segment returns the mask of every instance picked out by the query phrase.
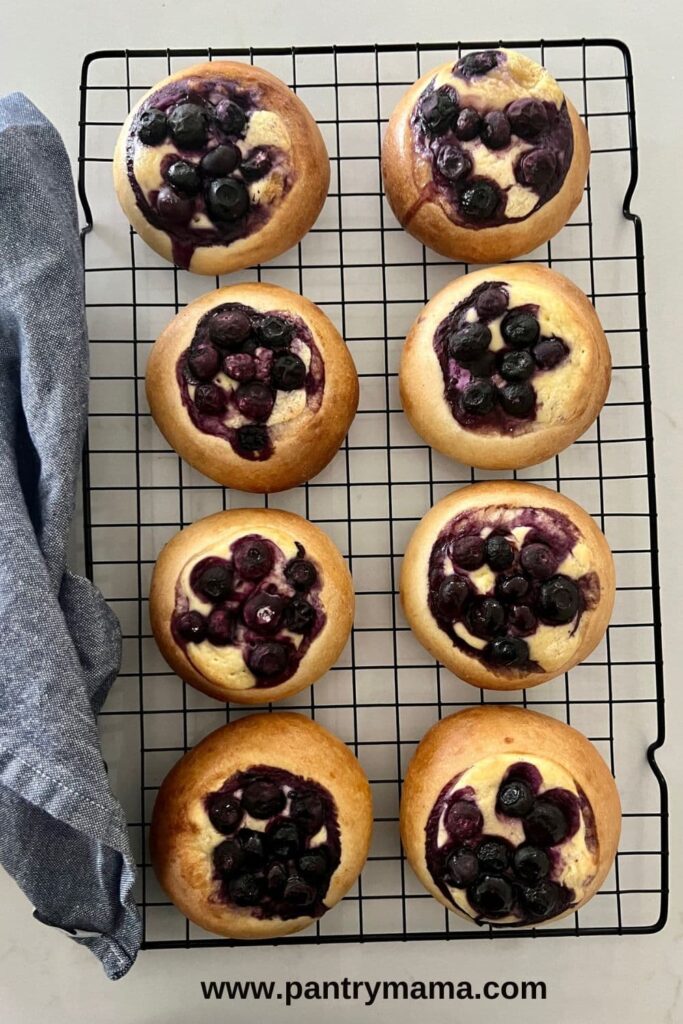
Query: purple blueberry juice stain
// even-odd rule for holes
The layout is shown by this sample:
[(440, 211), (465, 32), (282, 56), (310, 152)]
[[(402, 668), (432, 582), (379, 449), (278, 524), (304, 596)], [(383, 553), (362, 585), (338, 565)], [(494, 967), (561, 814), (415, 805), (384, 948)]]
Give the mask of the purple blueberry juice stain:
[[(543, 671), (543, 667), (530, 658), (527, 640), (542, 625), (548, 626), (572, 624), (570, 637), (576, 632), (583, 612), (596, 606), (600, 596), (600, 583), (596, 573), (590, 572), (575, 580), (556, 571), (580, 540), (580, 532), (568, 518), (557, 510), (528, 508), (516, 509), (503, 505), (464, 511), (444, 526), (432, 547), (428, 568), (428, 604), (432, 615), (440, 628), (457, 648), (500, 672), (515, 669), (528, 672)], [(489, 564), (494, 580), (492, 587), (484, 594), (475, 591), (469, 577), (470, 570), (456, 561), (467, 546), (462, 544), (463, 537), (479, 538), (484, 528), (491, 530), (487, 539), (501, 535), (509, 540), (513, 559), (502, 571)], [(482, 649), (472, 646), (456, 633), (455, 626), (461, 622), (468, 632), (488, 642)], [(518, 527), (528, 528), (521, 547), (516, 546), (511, 532)], [(462, 592), (455, 603), (451, 595), (457, 581)]]
[[(243, 154), (239, 152), (236, 161), (229, 159), (203, 161), (217, 146), (233, 146), (246, 135), (250, 115), (263, 108), (259, 88), (246, 89), (229, 80), (190, 78), (167, 84), (147, 98), (133, 119), (126, 144), (126, 163), (128, 179), (141, 213), (152, 226), (168, 234), (171, 239), (174, 263), (187, 270), (196, 248), (218, 245), (226, 246), (259, 230), (270, 218), (274, 206), (249, 199), (245, 184), (256, 181), (275, 170), (281, 173), (283, 196), (292, 188), (295, 176), (286, 152), (278, 147), (261, 145)], [(164, 180), (171, 165), (179, 160), (189, 163), (201, 173), (201, 185), (190, 193), (169, 183), (146, 195), (135, 176), (134, 163), (137, 145), (157, 146), (171, 140), (178, 153), (165, 156), (161, 164)], [(158, 112), (159, 131), (151, 138), (145, 135), (145, 122), (151, 112)], [(187, 106), (194, 108), (195, 121), (178, 119), (176, 130), (172, 127), (175, 113)], [(202, 215), (208, 217), (211, 226), (199, 226), (192, 221)], [(226, 105), (233, 115), (226, 114)]]
[(281, 684), (293, 676), (310, 647), (327, 622), (320, 595), (323, 582), (321, 568), (307, 556), (304, 547), (297, 542), (297, 555), (293, 562), (306, 564), (309, 572), (297, 575), (296, 588), (291, 581), (290, 563), (278, 545), (257, 533), (240, 538), (231, 544), (229, 557), (210, 556), (200, 560), (190, 572), (189, 585), (201, 602), (212, 605), (209, 613), (192, 612), (191, 633), (187, 621), (190, 603), (179, 578), (176, 587), (175, 609), (170, 623), (174, 639), (192, 664), (189, 644), (206, 642), (221, 647), (231, 646), (240, 650), (245, 663), (254, 676), (256, 688), (271, 688)]
[[(194, 426), (201, 432), (224, 439), (239, 457), (251, 461), (264, 461), (272, 456), (275, 449), (269, 418), (279, 390), (304, 391), (307, 409), (317, 412), (321, 406), (325, 382), (324, 363), (311, 331), (301, 318), (279, 311), (261, 313), (241, 303), (225, 303), (213, 308), (199, 320), (190, 346), (182, 352), (176, 365), (176, 377), (182, 401)], [(299, 387), (283, 387), (276, 357), (288, 353), (295, 344), (308, 352), (310, 361)], [(238, 315), (247, 317), (246, 334), (235, 339), (212, 340), (212, 331), (221, 316)], [(275, 349), (258, 335), (274, 321), (283, 326), (286, 337)], [(199, 378), (192, 368), (198, 352), (210, 372), (218, 356), (219, 368), (210, 380)], [(220, 375), (236, 372), (233, 388), (223, 386)], [(239, 426), (225, 421), (240, 419)], [(244, 382), (245, 372), (250, 381)]]
[[(523, 825), (538, 816), (546, 805), (551, 804), (561, 817), (561, 839), (557, 843), (548, 835), (539, 832), (540, 840), (535, 846), (524, 840), (516, 845), (500, 836), (485, 834), (485, 822), (472, 787), (454, 789), (463, 773), (450, 780), (440, 792), (425, 824), (425, 853), (428, 870), (440, 893), (456, 908), (468, 912), (458, 901), (452, 890), (465, 891), (474, 912), (469, 914), (477, 924), (496, 924), (496, 918), (512, 916), (515, 920), (503, 922), (504, 928), (538, 923), (563, 912), (577, 901), (574, 891), (562, 883), (562, 847), (578, 830), (583, 819), (586, 847), (594, 856), (598, 850), (593, 811), (585, 795), (580, 789), (578, 797), (571, 791), (558, 787), (540, 793), (543, 781), (540, 769), (528, 762), (517, 762), (506, 770), (499, 786), (495, 813), (501, 817), (502, 791), (513, 782), (520, 781), (528, 787), (527, 800), (509, 815)], [(469, 807), (466, 821), (479, 821), (476, 828), (461, 829), (463, 816), (460, 812), (465, 804)], [(446, 830), (447, 840), (439, 842), (441, 828)]]
[[(290, 920), (303, 916), (319, 918), (329, 909), (324, 901), (333, 875), (341, 862), (341, 840), (336, 803), (330, 792), (319, 783), (276, 767), (257, 765), (231, 776), (218, 790), (205, 795), (204, 806), (212, 824), (225, 837), (212, 851), (213, 877), (218, 889), (213, 901), (242, 908), (260, 920), (277, 918)], [(312, 841), (324, 826), (326, 834), (323, 842), (312, 846)], [(247, 815), (263, 826), (262, 830), (244, 824)]]

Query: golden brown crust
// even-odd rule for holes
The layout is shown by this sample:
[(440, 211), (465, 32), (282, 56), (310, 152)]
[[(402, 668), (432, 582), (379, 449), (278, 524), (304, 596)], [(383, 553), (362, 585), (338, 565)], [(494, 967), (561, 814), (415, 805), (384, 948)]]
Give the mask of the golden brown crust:
[(420, 203), (424, 187), (431, 178), (427, 163), (416, 154), (410, 122), (412, 113), (420, 94), (434, 77), (450, 69), (453, 62), (449, 62), (426, 73), (406, 92), (391, 115), (382, 147), (382, 172), (387, 198), (395, 215), (403, 227), (421, 242), (442, 255), (471, 263), (497, 263), (528, 253), (554, 236), (567, 222), (581, 200), (586, 180), (590, 156), (590, 146), (586, 128), (570, 100), (565, 97), (574, 135), (574, 148), (572, 160), (559, 192), (526, 219), (494, 227), (471, 229), (453, 222), (437, 200)]
[(551, 919), (555, 922), (583, 905), (599, 890), (613, 863), (617, 849), (621, 826), (621, 809), (618, 791), (608, 767), (595, 748), (580, 732), (562, 722), (532, 711), (506, 706), (481, 706), (459, 712), (444, 719), (432, 727), (422, 739), (408, 768), (402, 790), (400, 817), (401, 837), (408, 860), (421, 882), (444, 906), (464, 917), (443, 895), (435, 884), (427, 866), (425, 854), (425, 824), (443, 787), (458, 774), (484, 758), (497, 754), (518, 755), (520, 759), (546, 758), (560, 765), (570, 774), (586, 795), (594, 813), (598, 847), (597, 871), (584, 896), (577, 905)]
[[(444, 498), (428, 511), (416, 528), (406, 548), (401, 575), (400, 590), (403, 607), (411, 628), (422, 645), (437, 659), (462, 680), (485, 689), (510, 690), (533, 687), (564, 673), (587, 658), (603, 637), (612, 613), (615, 595), (615, 569), (611, 552), (604, 536), (591, 517), (582, 508), (562, 494), (532, 483), (500, 480), (474, 484), (461, 488)], [(590, 570), (597, 574), (600, 586), (599, 598), (596, 605), (583, 611), (571, 643), (560, 649), (560, 657), (552, 671), (532, 671), (509, 668), (498, 670), (455, 646), (433, 617), (428, 604), (428, 566), (432, 548), (442, 528), (461, 511), (490, 505), (547, 508), (564, 514), (578, 530), (587, 548)]]
[[(322, 470), (335, 455), (347, 432), (357, 409), (359, 393), (358, 379), (352, 357), (332, 322), (317, 306), (302, 296), (273, 284), (252, 282), (234, 285), (209, 292), (184, 307), (159, 336), (151, 351), (146, 370), (146, 390), (152, 416), (167, 441), (187, 462), (218, 483), (245, 491), (265, 493), (287, 489), (310, 479)], [(206, 433), (195, 427), (183, 403), (176, 377), (176, 364), (182, 352), (189, 347), (199, 320), (213, 307), (228, 302), (241, 302), (260, 311), (285, 311), (304, 320), (311, 332), (324, 364), (325, 380), (321, 406), (315, 413), (308, 407), (294, 420), (270, 427), (275, 450), (267, 460), (253, 461), (240, 457), (225, 439)]]
[(294, 174), (293, 186), (280, 201), (265, 224), (257, 231), (226, 246), (198, 247), (194, 252), (188, 269), (195, 273), (209, 275), (224, 274), (271, 260), (297, 243), (315, 222), (326, 199), (330, 175), (329, 157), (318, 126), (301, 100), (278, 78), (262, 68), (234, 61), (216, 61), (197, 65), (177, 72), (160, 81), (139, 100), (124, 123), (115, 148), (113, 170), (115, 189), (122, 208), (134, 228), (147, 244), (167, 260), (173, 262), (172, 244), (169, 235), (150, 224), (138, 206), (128, 178), (126, 163), (126, 142), (132, 121), (138, 108), (151, 95), (169, 83), (191, 77), (211, 79), (223, 77), (240, 83), (245, 88), (257, 86), (261, 93), (263, 108), (275, 112), (284, 122), (291, 140), (290, 156)]
[[(178, 675), (196, 688), (218, 700), (254, 705), (280, 700), (295, 693), (317, 681), (338, 659), (349, 635), (353, 621), (355, 601), (352, 579), (342, 555), (328, 536), (320, 529), (296, 514), (279, 510), (254, 508), (229, 510), (206, 517), (177, 533), (162, 549), (153, 572), (149, 602), (150, 621), (155, 639), (164, 658)], [(181, 571), (188, 561), (208, 548), (220, 548), (222, 542), (230, 543), (238, 536), (256, 532), (275, 541), (298, 542), (303, 544), (308, 555), (322, 567), (322, 586), (319, 595), (327, 621), (301, 660), (295, 674), (277, 686), (233, 689), (212, 682), (199, 672), (173, 637), (171, 623), (176, 601), (176, 587)]]
[(341, 841), (341, 862), (332, 877), (324, 903), (332, 908), (355, 882), (367, 858), (372, 829), (372, 802), (368, 781), (357, 759), (341, 740), (304, 716), (289, 712), (248, 716), (214, 731), (176, 764), (161, 785), (154, 809), (150, 837), (151, 857), (159, 882), (182, 913), (199, 926), (221, 935), (242, 939), (268, 938), (289, 934), (311, 925), (313, 918), (259, 920), (246, 910), (217, 901), (211, 856), (212, 850), (224, 837), (213, 829), (202, 803), (208, 793), (217, 791), (231, 775), (259, 764), (279, 768), (319, 783), (329, 791), (336, 802)]
[[(419, 314), (410, 331), (401, 356), (400, 389), (404, 410), (413, 427), (433, 448), (465, 464), (488, 469), (519, 468), (539, 463), (563, 450), (586, 431), (598, 415), (606, 399), (611, 379), (611, 358), (608, 343), (594, 308), (582, 291), (563, 275), (542, 266), (520, 263), (480, 270), (457, 278), (435, 295)], [(463, 428), (454, 416), (445, 398), (442, 372), (433, 344), (434, 331), (455, 306), (485, 281), (499, 281), (535, 290), (545, 315), (551, 318), (557, 333), (559, 323), (569, 329), (565, 339), (572, 345), (571, 364), (547, 374), (549, 394), (547, 421), (532, 421), (527, 432), (514, 434), (491, 433)]]

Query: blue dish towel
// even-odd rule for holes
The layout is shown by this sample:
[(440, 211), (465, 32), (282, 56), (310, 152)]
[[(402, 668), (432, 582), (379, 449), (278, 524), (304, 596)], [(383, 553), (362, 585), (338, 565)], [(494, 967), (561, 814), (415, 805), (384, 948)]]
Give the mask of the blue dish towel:
[(123, 976), (135, 960), (142, 932), (133, 894), (135, 871), (123, 810), (110, 791), (95, 720), (120, 665), (120, 632), (117, 620), (95, 587), (66, 568), (66, 549), (73, 513), (87, 415), (88, 361), (81, 255), (75, 197), (68, 158), (57, 131), (22, 94), (0, 98), (0, 861), (33, 903), (38, 920), (69, 930), (76, 941), (90, 947), (111, 979)]

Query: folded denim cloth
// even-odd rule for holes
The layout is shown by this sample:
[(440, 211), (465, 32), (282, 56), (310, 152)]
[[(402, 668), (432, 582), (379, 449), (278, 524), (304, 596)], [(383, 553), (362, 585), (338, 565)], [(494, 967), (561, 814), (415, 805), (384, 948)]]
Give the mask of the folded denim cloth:
[(76, 941), (92, 949), (111, 979), (123, 976), (135, 960), (142, 932), (133, 894), (135, 871), (123, 810), (110, 791), (95, 719), (120, 666), (119, 623), (94, 586), (66, 569), (66, 554), (87, 417), (88, 361), (81, 254), (75, 198), (69, 161), (57, 131), (23, 94), (13, 94), (0, 100), (0, 859), (34, 905), (38, 920), (69, 930)]

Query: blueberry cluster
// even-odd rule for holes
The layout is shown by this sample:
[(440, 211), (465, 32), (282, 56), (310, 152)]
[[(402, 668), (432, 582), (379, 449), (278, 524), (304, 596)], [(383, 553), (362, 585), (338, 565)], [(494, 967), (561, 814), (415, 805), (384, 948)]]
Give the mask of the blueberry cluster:
[[(206, 798), (205, 805), (212, 826), (225, 837), (214, 849), (212, 854), (215, 876), (220, 881), (222, 898), (240, 907), (251, 908), (261, 917), (289, 919), (304, 915), (319, 917), (327, 909), (323, 902), (333, 874), (340, 862), (340, 839), (334, 799), (324, 787), (279, 769), (258, 767), (232, 777), (221, 789)], [(310, 843), (324, 826), (326, 833), (325, 841), (314, 846)], [(262, 830), (244, 824), (246, 815), (264, 825)]]
[[(470, 633), (488, 642), (480, 654), (483, 660), (501, 668), (510, 667), (518, 668), (529, 665), (529, 646), (524, 638), (534, 634), (539, 623), (553, 626), (570, 623), (582, 611), (583, 601), (579, 584), (568, 576), (556, 573), (561, 559), (549, 544), (534, 538), (531, 531), (520, 549), (508, 534), (494, 531), (484, 539), (479, 533), (458, 533), (451, 539), (437, 541), (431, 554), (429, 576), (429, 606), (436, 620), (454, 641), (462, 643), (452, 627), (457, 620), (463, 622)], [(486, 564), (496, 576), (492, 594), (479, 595), (468, 575)], [(449, 556), (456, 571), (446, 575), (443, 568), (444, 556)]]
[(572, 893), (564, 885), (550, 879), (553, 863), (551, 849), (571, 837), (578, 829), (580, 814), (577, 798), (569, 790), (556, 788), (541, 794), (531, 780), (537, 773), (532, 769), (527, 773), (523, 763), (509, 769), (497, 792), (496, 811), (500, 817), (520, 819), (524, 830), (524, 842), (515, 846), (501, 836), (483, 834), (484, 820), (470, 789), (457, 791), (443, 804), (438, 802), (430, 817), (429, 836), (437, 836), (433, 821), (442, 817), (449, 839), (438, 851), (428, 846), (428, 862), (435, 881), (449, 888), (465, 890), (469, 902), (477, 915), (494, 920), (511, 914), (523, 920), (539, 921), (562, 912), (572, 900)]
[[(280, 314), (260, 313), (244, 304), (228, 303), (217, 307), (200, 320), (190, 347), (181, 357), (180, 370), (185, 402), (196, 426), (210, 432), (214, 420), (222, 421), (230, 405), (251, 422), (237, 428), (229, 437), (236, 451), (241, 454), (267, 451), (269, 447), (268, 421), (274, 405), (277, 391), (295, 391), (305, 386), (309, 375), (304, 361), (290, 349), (295, 335), (305, 337), (313, 352), (313, 342), (307, 329), (293, 318)], [(214, 378), (221, 371), (238, 384), (233, 390), (224, 389)], [(193, 398), (187, 391), (187, 382), (195, 385)]]
[[(175, 639), (182, 644), (208, 642), (215, 646), (240, 646), (247, 666), (256, 678), (258, 686), (274, 686), (292, 676), (312, 640), (326, 620), (318, 599), (320, 579), (316, 566), (305, 555), (303, 547), (297, 544), (298, 556), (286, 563), (281, 573), (279, 567), (286, 560), (275, 544), (256, 535), (248, 535), (233, 543), (229, 560), (213, 556), (202, 559), (194, 566), (190, 575), (190, 587), (201, 600), (213, 606), (208, 616), (194, 610), (177, 610), (171, 623)], [(302, 637), (301, 643), (296, 647), (283, 631)]]

